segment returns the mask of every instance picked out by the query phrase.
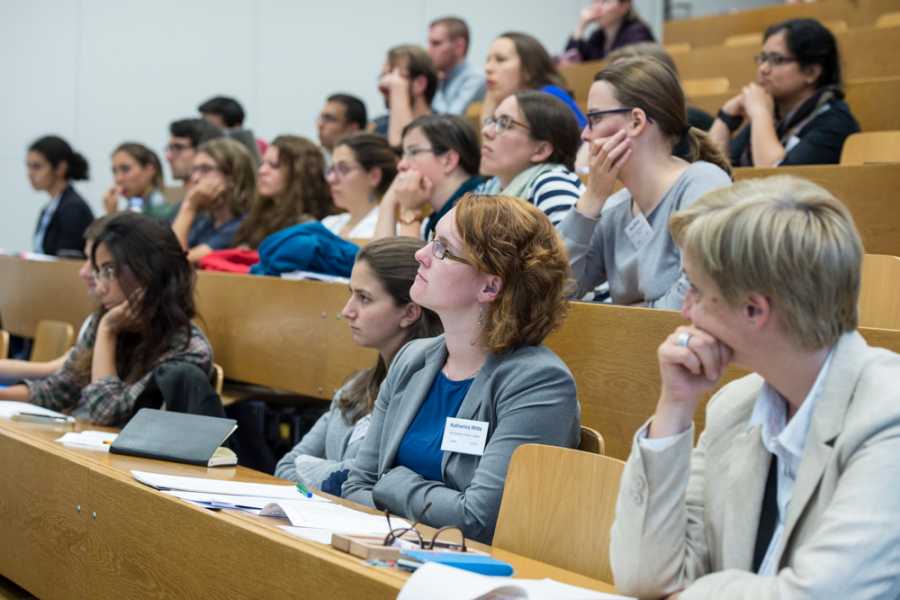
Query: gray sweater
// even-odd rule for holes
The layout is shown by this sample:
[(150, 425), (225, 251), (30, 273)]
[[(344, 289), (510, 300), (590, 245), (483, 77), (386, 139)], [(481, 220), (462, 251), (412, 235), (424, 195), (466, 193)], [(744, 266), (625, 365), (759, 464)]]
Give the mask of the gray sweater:
[(709, 191), (730, 185), (731, 181), (727, 173), (711, 163), (699, 161), (690, 165), (664, 195), (657, 207), (645, 219), (652, 230), (638, 248), (626, 232), (626, 228), (640, 217), (633, 217), (631, 193), (625, 188), (610, 196), (605, 204), (599, 219), (590, 219), (573, 208), (558, 226), (569, 252), (571, 265), (577, 282), (576, 297), (580, 298), (603, 282), (608, 280), (612, 302), (618, 304), (644, 303), (650, 307), (680, 310), (688, 285), (681, 268), (681, 254), (668, 231), (669, 218), (677, 211), (690, 205)]
[(364, 416), (353, 425), (347, 423), (342, 414), (338, 404), (341, 393), (353, 383), (355, 377), (343, 385), (335, 394), (328, 411), (322, 415), (296, 446), (279, 461), (275, 470), (275, 476), (282, 478), (301, 482), (305, 485), (319, 488), (324, 480), (336, 471), (347, 469), (354, 458), (366, 434), (370, 420), (370, 415)]
[(410, 341), (394, 358), (373, 409), (371, 426), (342, 489), (344, 498), (393, 512), (414, 521), (421, 516), (427, 504), (431, 504), (422, 521), (431, 526), (458, 526), (466, 537), (489, 544), (493, 537), (508, 466), (513, 451), (521, 444), (536, 443), (575, 448), (580, 437), (580, 412), (574, 381), (567, 367), (552, 351), (542, 346), (525, 347), (500, 355), (490, 355), (470, 386), (456, 417), (488, 423), (488, 437), (482, 456), (450, 452), (443, 452), (441, 481), (429, 481), (407, 467), (394, 465), (400, 443), (427, 396), (436, 375), (446, 362), (447, 352), (444, 337)]

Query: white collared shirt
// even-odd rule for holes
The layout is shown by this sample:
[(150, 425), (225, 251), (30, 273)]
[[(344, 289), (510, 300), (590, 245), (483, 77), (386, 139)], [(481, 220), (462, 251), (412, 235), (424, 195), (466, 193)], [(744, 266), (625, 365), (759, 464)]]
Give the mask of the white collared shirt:
[(62, 194), (54, 198), (46, 205), (41, 214), (40, 221), (33, 237), (33, 250), (37, 253), (43, 253), (43, 243), (46, 231), (58, 207), (61, 200)]
[(814, 383), (792, 419), (787, 422), (787, 402), (778, 392), (767, 383), (760, 389), (748, 427), (761, 426), (762, 443), (777, 461), (777, 502), (778, 508), (777, 523), (765, 556), (759, 568), (758, 575), (773, 576), (777, 574), (777, 558), (780, 554), (785, 521), (790, 503), (796, 478), (811, 424), (814, 406), (822, 391), (823, 384), (830, 366), (833, 352), (830, 351), (820, 370)]
[[(766, 382), (760, 390), (747, 428), (761, 426), (762, 445), (777, 459), (777, 500), (778, 510), (777, 523), (765, 556), (758, 571), (758, 575), (773, 576), (777, 574), (777, 556), (779, 556), (785, 521), (804, 448), (811, 424), (814, 406), (821, 392), (833, 355), (832, 348), (823, 364), (812, 387), (792, 419), (787, 422), (787, 401)], [(641, 448), (654, 452), (662, 452), (673, 446), (684, 436), (689, 435), (690, 429), (676, 435), (660, 438), (648, 438), (649, 424), (638, 435), (638, 443)]]

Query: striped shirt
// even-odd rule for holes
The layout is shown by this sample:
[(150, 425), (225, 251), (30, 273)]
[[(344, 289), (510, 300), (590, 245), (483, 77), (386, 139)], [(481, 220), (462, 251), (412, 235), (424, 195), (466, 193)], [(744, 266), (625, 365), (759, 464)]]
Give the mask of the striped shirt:
[[(563, 166), (559, 166), (536, 177), (532, 183), (526, 188), (523, 199), (534, 205), (546, 214), (554, 226), (558, 225), (578, 200), (584, 187), (578, 175)], [(498, 178), (494, 177), (484, 183), (476, 189), (476, 193), (491, 194), (502, 193)]]

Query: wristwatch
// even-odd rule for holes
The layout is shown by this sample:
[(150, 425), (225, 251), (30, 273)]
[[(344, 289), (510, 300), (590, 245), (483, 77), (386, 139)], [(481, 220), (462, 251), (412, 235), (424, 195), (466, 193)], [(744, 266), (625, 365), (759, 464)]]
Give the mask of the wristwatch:
[(736, 131), (743, 124), (743, 117), (726, 113), (723, 109), (720, 109), (717, 114), (717, 118), (724, 123), (730, 132)]

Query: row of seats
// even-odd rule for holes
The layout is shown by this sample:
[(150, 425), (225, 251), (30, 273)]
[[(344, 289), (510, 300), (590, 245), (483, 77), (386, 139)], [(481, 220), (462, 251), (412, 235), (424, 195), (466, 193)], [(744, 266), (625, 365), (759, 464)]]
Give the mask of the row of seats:
[(669, 21), (664, 24), (663, 37), (669, 50), (687, 50), (700, 47), (722, 45), (730, 38), (762, 32), (770, 24), (788, 19), (805, 17), (816, 18), (824, 23), (837, 24), (836, 34), (841, 27), (852, 28), (871, 26), (890, 26), (895, 24), (895, 16), (888, 14), (900, 11), (900, 3), (896, 0), (824, 0), (811, 4), (777, 5), (742, 11), (736, 13)]

